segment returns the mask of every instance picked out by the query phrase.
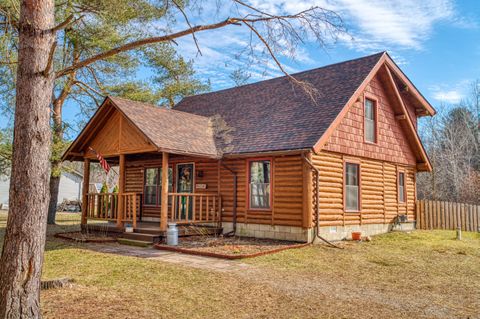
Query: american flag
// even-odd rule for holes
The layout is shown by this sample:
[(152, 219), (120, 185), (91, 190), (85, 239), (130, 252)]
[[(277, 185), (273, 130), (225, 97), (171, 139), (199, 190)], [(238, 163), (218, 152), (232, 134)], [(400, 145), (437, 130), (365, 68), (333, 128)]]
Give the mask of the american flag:
[(96, 155), (96, 156), (99, 161), (100, 164), (102, 168), (103, 168), (107, 175), (108, 175), (109, 171), (110, 171), (110, 167), (106, 160), (97, 152), (91, 147), (88, 148)]

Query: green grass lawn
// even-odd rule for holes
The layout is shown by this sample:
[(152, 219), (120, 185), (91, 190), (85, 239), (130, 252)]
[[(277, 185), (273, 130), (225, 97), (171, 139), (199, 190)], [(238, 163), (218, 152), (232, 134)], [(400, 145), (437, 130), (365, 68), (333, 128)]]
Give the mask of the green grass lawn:
[[(375, 237), (370, 243), (348, 243), (343, 250), (317, 246), (285, 251), (277, 254), (241, 261), (249, 266), (243, 271), (219, 272), (193, 268), (160, 261), (100, 253), (90, 250), (88, 245), (71, 243), (53, 238), (52, 233), (78, 228), (79, 215), (59, 214), (58, 226), (50, 227), (45, 258), (44, 279), (71, 277), (75, 280), (74, 287), (42, 291), (42, 305), (45, 318), (184, 318), (363, 318), (478, 318), (480, 313), (480, 234), (464, 233), (464, 240), (456, 242), (454, 231), (418, 231), (411, 233), (393, 233)], [(0, 212), (0, 242), (3, 237), (6, 215)]]

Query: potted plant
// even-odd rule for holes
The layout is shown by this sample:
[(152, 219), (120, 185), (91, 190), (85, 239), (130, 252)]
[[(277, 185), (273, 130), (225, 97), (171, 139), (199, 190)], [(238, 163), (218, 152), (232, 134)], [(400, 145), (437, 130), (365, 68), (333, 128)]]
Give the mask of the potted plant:
[(352, 232), (352, 240), (356, 241), (360, 241), (361, 239), (361, 232)]

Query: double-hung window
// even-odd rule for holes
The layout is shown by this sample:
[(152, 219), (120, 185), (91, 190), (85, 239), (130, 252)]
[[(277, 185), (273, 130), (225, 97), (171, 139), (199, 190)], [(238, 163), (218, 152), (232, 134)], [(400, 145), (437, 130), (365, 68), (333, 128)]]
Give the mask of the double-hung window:
[(249, 162), (249, 207), (252, 209), (271, 209), (271, 160), (255, 160)]
[(398, 201), (404, 203), (405, 201), (405, 173), (403, 172), (399, 172), (398, 177)]
[(360, 168), (359, 164), (353, 163), (345, 163), (345, 211), (360, 211)]
[[(162, 168), (154, 167), (156, 168), (146, 168), (145, 171), (144, 199), (144, 204), (147, 205), (156, 206), (160, 205), (161, 201), (162, 186), (161, 182), (162, 178)], [(169, 168), (169, 175), (168, 179), (169, 187), (169, 192), (173, 191), (173, 173), (172, 168)]]
[(365, 99), (364, 116), (364, 129), (365, 141), (368, 142), (372, 143), (376, 143), (376, 130), (377, 132), (376, 123), (376, 115), (377, 117), (375, 102), (369, 98)]

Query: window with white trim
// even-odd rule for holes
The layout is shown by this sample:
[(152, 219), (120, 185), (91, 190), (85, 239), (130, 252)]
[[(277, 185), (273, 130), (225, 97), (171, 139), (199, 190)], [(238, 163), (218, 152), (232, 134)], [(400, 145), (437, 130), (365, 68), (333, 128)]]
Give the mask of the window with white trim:
[(365, 141), (373, 143), (376, 143), (376, 111), (375, 102), (369, 98), (365, 99), (364, 114), (364, 127)]
[(398, 198), (399, 202), (405, 202), (405, 176), (404, 172), (399, 172), (398, 177)]
[[(144, 197), (144, 204), (147, 205), (157, 206), (160, 205), (162, 188), (161, 182), (162, 176), (162, 168), (155, 167), (153, 168), (145, 168), (145, 174)], [(168, 178), (169, 192), (173, 192), (173, 172), (172, 168), (169, 168), (169, 174)]]
[(360, 179), (359, 173), (360, 169), (359, 164), (353, 163), (346, 163), (345, 166), (345, 210), (350, 211), (360, 211)]
[(256, 160), (249, 162), (249, 200), (250, 208), (257, 209), (269, 209), (271, 206), (270, 200), (271, 188), (271, 160)]

